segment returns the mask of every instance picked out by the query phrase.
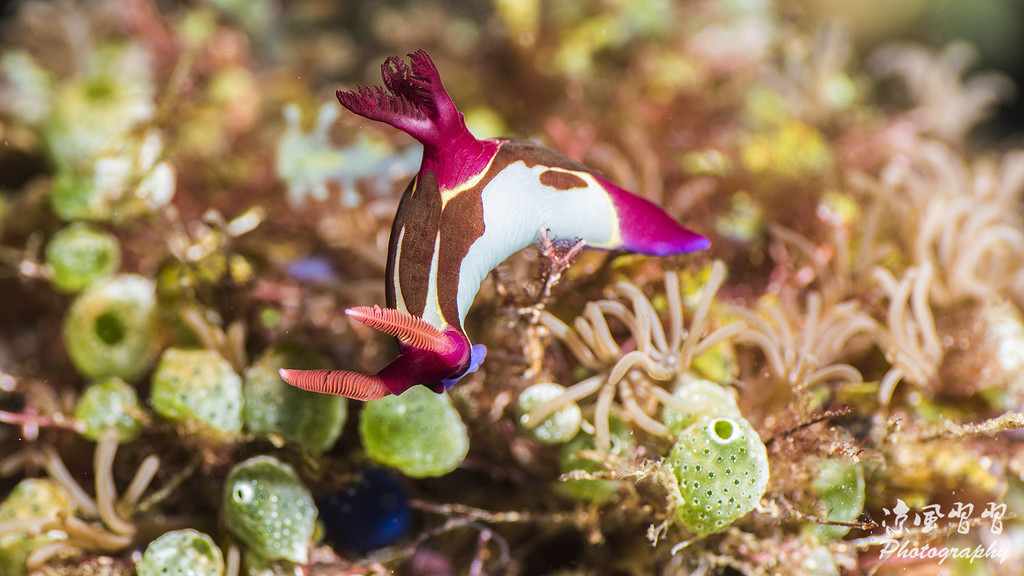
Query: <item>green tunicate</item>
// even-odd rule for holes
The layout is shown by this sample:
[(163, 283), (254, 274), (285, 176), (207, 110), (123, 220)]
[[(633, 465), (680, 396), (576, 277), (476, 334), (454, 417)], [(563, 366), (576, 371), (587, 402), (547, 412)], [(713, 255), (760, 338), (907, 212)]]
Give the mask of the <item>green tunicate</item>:
[(76, 222), (58, 231), (46, 245), (45, 260), (51, 271), (54, 284), (62, 292), (75, 292), (86, 288), (97, 281), (114, 275), (120, 265), (121, 259), (120, 246), (116, 237), (109, 233), (85, 223)]
[(122, 444), (132, 442), (141, 434), (143, 426), (139, 416), (141, 409), (135, 389), (120, 378), (108, 377), (91, 384), (83, 393), (76, 406), (74, 415), (76, 420), (83, 422), (87, 426), (83, 436), (91, 441), (98, 441), (103, 432), (110, 427), (116, 427), (118, 442)]
[(241, 379), (223, 357), (211, 350), (191, 350), (171, 348), (163, 353), (152, 378), (150, 402), (155, 412), (163, 417), (190, 425), (207, 426), (218, 431), (228, 433), (239, 433), (242, 428), (243, 401)]
[(221, 550), (207, 534), (191, 529), (184, 529), (166, 533), (150, 543), (136, 567), (138, 576), (223, 576), (225, 572), (225, 564)]
[(701, 421), (686, 428), (680, 435), (665, 462), (679, 483), (680, 500), (676, 508), (676, 518), (689, 530), (699, 535), (720, 532), (733, 522), (753, 509), (766, 490), (769, 474), (766, 449), (757, 434), (746, 420), (738, 417), (724, 417)]
[[(573, 439), (579, 430), (582, 419), (580, 408), (574, 403), (570, 403), (553, 413), (535, 427), (527, 429), (530, 434), (542, 442), (550, 444), (561, 444)], [(565, 392), (565, 388), (557, 384), (551, 383), (539, 383), (526, 388), (520, 395), (518, 399), (518, 406), (520, 417), (520, 423), (525, 426), (529, 412), (539, 405), (560, 395)]]
[[(602, 472), (604, 468), (600, 462), (588, 457), (588, 453), (603, 453), (594, 435), (581, 431), (575, 438), (562, 446), (560, 457), (560, 469), (563, 474), (579, 471), (590, 473)], [(560, 488), (570, 496), (587, 502), (600, 503), (607, 501), (618, 492), (618, 482), (614, 480), (581, 478), (579, 479), (568, 479), (560, 483)], [(619, 417), (609, 418), (610, 444), (609, 456), (627, 456), (634, 444), (630, 430)]]
[(114, 376), (130, 380), (145, 371), (150, 365), (154, 352), (155, 287), (152, 281), (138, 275), (121, 275), (96, 283), (77, 296), (65, 317), (62, 334), (65, 347), (70, 358), (79, 373), (91, 379)]
[(50, 196), (51, 207), (62, 220), (122, 221), (167, 204), (174, 192), (175, 172), (171, 164), (159, 161), (163, 151), (162, 139), (155, 128), (143, 133), (138, 128), (150, 120), (155, 112), (153, 73), (146, 50), (140, 44), (100, 42), (90, 48), (86, 70), (54, 85), (48, 111), (35, 125), (55, 167), (55, 174)]
[[(812, 485), (814, 491), (820, 499), (823, 507), (828, 511), (827, 520), (846, 523), (855, 522), (862, 512), (865, 502), (865, 483), (862, 468), (858, 463), (828, 458), (820, 463)], [(850, 528), (841, 526), (822, 524), (807, 524), (805, 530), (815, 533), (821, 541), (840, 538), (848, 533)]]
[(378, 462), (398, 469), (408, 476), (417, 478), (440, 476), (453, 471), (462, 461), (468, 452), (468, 433), (459, 415), (445, 394), (435, 394), (425, 387), (417, 385), (399, 396), (389, 396), (366, 403), (360, 415), (359, 431), (362, 442), (368, 456)]
[(246, 545), (251, 552), (266, 560), (286, 560), (299, 563), (307, 562), (308, 547), (313, 536), (317, 511), (310, 493), (290, 466), (268, 456), (260, 456), (245, 461), (234, 467), (229, 474), (224, 489), (224, 515), (227, 528)]
[(347, 399), (339, 396), (319, 394), (298, 389), (283, 382), (278, 373), (280, 368), (299, 369), (324, 369), (330, 367), (328, 362), (306, 350), (295, 346), (280, 346), (268, 351), (244, 371), (243, 393), (245, 398), (243, 417), (246, 429), (257, 434), (276, 434), (312, 452), (322, 452), (331, 448), (339, 437), (347, 417)]
[[(72, 510), (69, 498), (59, 486), (49, 479), (28, 478), (20, 481), (0, 504), (0, 525), (9, 521), (37, 519), (53, 519), (61, 512), (70, 514)], [(52, 530), (37, 534), (23, 530), (0, 533), (0, 574), (7, 576), (23, 576), (26, 572), (25, 562), (28, 556), (40, 546), (67, 538), (66, 534), (60, 531)]]
[(663, 410), (662, 420), (673, 436), (677, 436), (686, 428), (699, 421), (709, 418), (732, 416), (738, 417), (741, 415), (737, 405), (735, 395), (731, 390), (707, 380), (695, 377), (689, 374), (682, 374), (679, 378), (679, 384), (672, 396), (679, 399), (688, 409), (684, 412), (666, 405)]
[(53, 210), (63, 221), (72, 221), (80, 219), (101, 220), (100, 215), (109, 212), (116, 199), (105, 196), (96, 185), (94, 174), (90, 173), (84, 173), (71, 169), (65, 169), (57, 173), (53, 179), (50, 199)]
[(86, 165), (106, 151), (119, 148), (134, 128), (152, 118), (156, 108), (153, 98), (155, 91), (152, 66), (145, 48), (138, 43), (118, 43), (104, 42), (92, 47), (88, 53), (89, 63), (84, 74), (71, 76), (60, 82), (52, 96), (52, 108), (39, 124), (41, 135), (58, 171)]
[(134, 144), (124, 154), (97, 158), (90, 171), (65, 170), (57, 173), (52, 185), (51, 204), (55, 212), (65, 221), (79, 220), (123, 222), (167, 205), (173, 197), (176, 184), (176, 173), (172, 165), (165, 161), (153, 164), (144, 164), (160, 153), (160, 136), (155, 134), (138, 144)]

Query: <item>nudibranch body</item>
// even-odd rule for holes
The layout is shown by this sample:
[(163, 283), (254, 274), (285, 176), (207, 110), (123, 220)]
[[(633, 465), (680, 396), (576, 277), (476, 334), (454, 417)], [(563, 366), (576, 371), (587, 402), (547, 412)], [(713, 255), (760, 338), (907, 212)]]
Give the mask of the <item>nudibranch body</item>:
[(708, 248), (709, 240), (681, 226), (658, 206), (619, 187), (584, 166), (552, 150), (530, 142), (510, 139), (477, 140), (467, 129), (463, 117), (440, 82), (439, 72), (423, 50), (411, 54), (411, 67), (393, 56), (381, 66), (385, 89), (360, 87), (355, 91), (336, 93), (341, 105), (356, 114), (404, 130), (424, 145), (421, 167), (401, 198), (391, 232), (386, 273), (386, 308), (357, 307), (346, 312), (355, 319), (398, 338), (401, 355), (374, 376), (350, 372), (281, 370), (282, 379), (300, 388), (365, 400), (401, 393), (419, 383), (437, 392), (450, 388), (459, 378), (477, 369), (485, 354), (483, 345), (472, 346), (463, 329), (463, 321), (486, 274), (512, 254), (538, 241), (544, 229), (558, 237), (584, 239), (589, 247), (621, 249), (658, 256), (687, 253)]

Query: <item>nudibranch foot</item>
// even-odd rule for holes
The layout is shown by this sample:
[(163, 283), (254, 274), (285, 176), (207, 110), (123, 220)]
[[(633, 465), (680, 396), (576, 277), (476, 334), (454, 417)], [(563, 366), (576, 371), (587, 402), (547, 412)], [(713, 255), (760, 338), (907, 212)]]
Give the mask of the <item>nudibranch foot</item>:
[(282, 379), (289, 384), (303, 390), (320, 393), (342, 396), (357, 400), (367, 401), (381, 398), (391, 393), (379, 376), (362, 374), (353, 372), (336, 370), (298, 370), (280, 369), (279, 374)]
[(470, 359), (469, 364), (465, 370), (453, 376), (441, 380), (441, 386), (434, 386), (430, 388), (437, 393), (444, 391), (451, 390), (452, 386), (464, 377), (477, 371), (484, 360), (486, 356), (486, 347), (481, 344), (471, 346)]

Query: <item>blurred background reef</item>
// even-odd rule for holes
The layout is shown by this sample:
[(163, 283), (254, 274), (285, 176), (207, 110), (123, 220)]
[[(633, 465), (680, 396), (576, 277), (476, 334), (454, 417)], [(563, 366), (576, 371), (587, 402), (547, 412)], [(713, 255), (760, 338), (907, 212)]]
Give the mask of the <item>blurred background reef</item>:
[[(1024, 319), (1024, 113), (1017, 94), (1024, 74), (1024, 5), (1012, 0), (866, 0), (451, 0), (356, 2), (317, 0), (24, 0), (0, 4), (0, 576), (50, 575), (623, 574), (943, 574), (1024, 574)], [(421, 149), (409, 136), (341, 110), (333, 91), (378, 83), (381, 62), (423, 48), (432, 56), (451, 95), (477, 137), (511, 136), (541, 141), (658, 204), (713, 243), (707, 252), (663, 259), (572, 248), (572, 237), (520, 252), (488, 276), (465, 322), (470, 337), (490, 350), (482, 369), (442, 396), (418, 389), (366, 404), (296, 391), (277, 378), (279, 367), (376, 371), (395, 354), (391, 340), (347, 321), (345, 307), (382, 303), (388, 234), (401, 191), (418, 168)], [(982, 550), (981, 558), (942, 557), (933, 551)]]

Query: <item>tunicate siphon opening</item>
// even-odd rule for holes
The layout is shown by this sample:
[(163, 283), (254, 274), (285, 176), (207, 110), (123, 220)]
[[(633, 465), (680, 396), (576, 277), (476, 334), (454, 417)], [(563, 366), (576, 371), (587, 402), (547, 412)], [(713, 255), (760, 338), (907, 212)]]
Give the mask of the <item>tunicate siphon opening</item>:
[(240, 484), (235, 487), (234, 496), (236, 501), (245, 504), (251, 503), (254, 493), (252, 487), (244, 484)]
[(126, 331), (125, 325), (117, 315), (111, 312), (105, 312), (97, 317), (94, 324), (95, 334), (106, 344), (112, 346), (119, 344), (124, 339)]
[(85, 87), (85, 93), (90, 100), (100, 101), (109, 99), (114, 93), (113, 88), (109, 82), (100, 80), (88, 82)]
[(712, 433), (712, 437), (716, 442), (725, 443), (733, 440), (733, 437), (736, 433), (736, 428), (732, 421), (725, 419), (719, 419), (712, 422), (710, 426)]
[(190, 542), (190, 546), (202, 556), (207, 557), (212, 557), (215, 555), (212, 542), (197, 537)]

